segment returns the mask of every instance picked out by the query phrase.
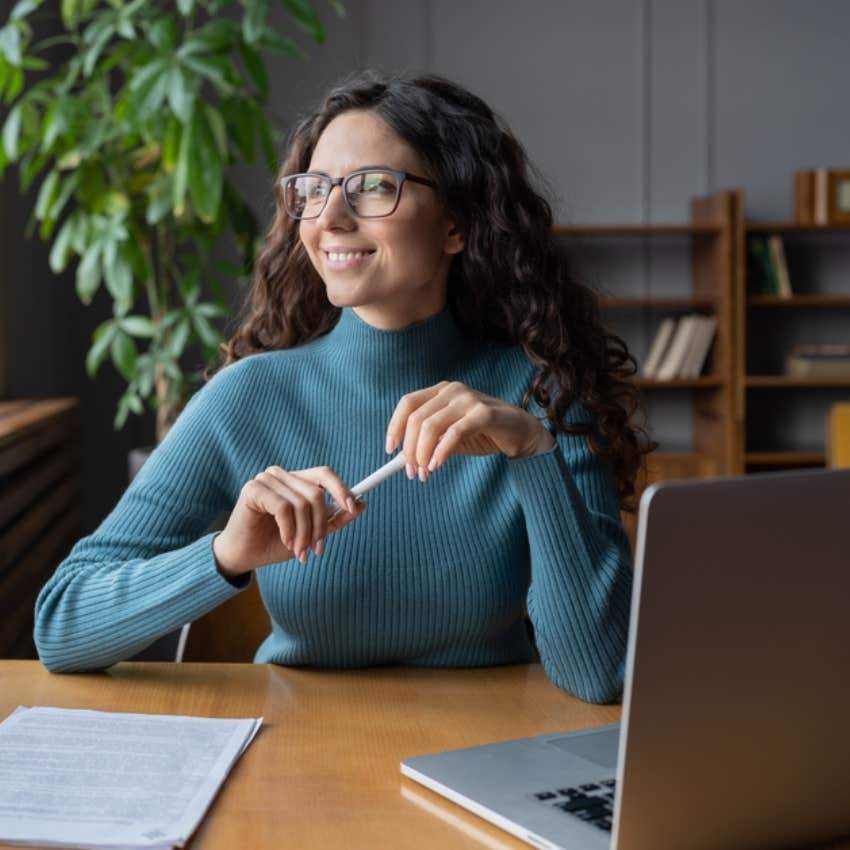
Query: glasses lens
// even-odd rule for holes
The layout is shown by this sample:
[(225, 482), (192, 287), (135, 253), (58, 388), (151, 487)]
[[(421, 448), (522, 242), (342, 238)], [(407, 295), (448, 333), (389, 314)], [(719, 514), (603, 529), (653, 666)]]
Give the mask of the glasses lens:
[(310, 175), (297, 175), (286, 179), (284, 186), (284, 197), (287, 213), (296, 218), (311, 218), (320, 215), (325, 203), (328, 194), (329, 180), (320, 176)]
[(375, 171), (357, 173), (351, 176), (346, 180), (344, 186), (346, 195), (351, 206), (358, 215), (364, 217), (380, 217), (390, 214), (394, 209), (399, 195), (399, 182), (395, 175), (385, 172)]

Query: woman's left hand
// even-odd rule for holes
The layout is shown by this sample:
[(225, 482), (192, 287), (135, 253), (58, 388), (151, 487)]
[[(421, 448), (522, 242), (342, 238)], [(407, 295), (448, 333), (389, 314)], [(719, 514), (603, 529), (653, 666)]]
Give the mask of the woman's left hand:
[(512, 458), (529, 456), (551, 448), (555, 441), (551, 434), (536, 417), (521, 408), (472, 389), (459, 382), (442, 382), (433, 386), (402, 396), (388, 424), (386, 446), (388, 454), (403, 441), (407, 475), (412, 479), (417, 473), (423, 481), (453, 454), (480, 455), (502, 453)]

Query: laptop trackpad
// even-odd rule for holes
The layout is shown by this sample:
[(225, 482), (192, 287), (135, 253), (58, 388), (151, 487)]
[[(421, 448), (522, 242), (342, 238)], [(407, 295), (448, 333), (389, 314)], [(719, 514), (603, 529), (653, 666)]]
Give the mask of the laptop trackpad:
[(619, 739), (619, 728), (611, 728), (594, 732), (564, 736), (550, 739), (547, 743), (602, 767), (614, 770), (617, 765), (617, 759)]

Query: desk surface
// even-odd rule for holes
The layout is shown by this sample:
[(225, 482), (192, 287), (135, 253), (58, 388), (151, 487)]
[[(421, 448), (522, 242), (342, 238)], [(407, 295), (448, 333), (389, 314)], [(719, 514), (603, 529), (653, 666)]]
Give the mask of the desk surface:
[(0, 661), (0, 716), (5, 717), (18, 705), (47, 705), (105, 710), (231, 717), (264, 716), (264, 723), (256, 739), (240, 758), (189, 846), (190, 850), (271, 849), (358, 848), (528, 848), (525, 844), (400, 775), (399, 762), (403, 757), (511, 738), (586, 727), (618, 720), (620, 707), (590, 706), (556, 689), (537, 665), (461, 670), (382, 668), (352, 671), (317, 671), (249, 664), (198, 664), (122, 663), (101, 674), (49, 675), (37, 661)]
[[(122, 663), (101, 674), (50, 675), (37, 661), (0, 661), (0, 717), (6, 717), (17, 705), (42, 705), (109, 710), (225, 717), (264, 716), (264, 724), (255, 740), (239, 760), (188, 847), (192, 850), (247, 848), (277, 850), (417, 848), (484, 848), (506, 850), (530, 846), (401, 776), (398, 762), (408, 756), (511, 738), (587, 727), (619, 720), (619, 706), (590, 706), (556, 689), (538, 665), (462, 670), (389, 668), (349, 671), (316, 671), (251, 664), (202, 664)], [(848, 842), (819, 846), (847, 850)]]

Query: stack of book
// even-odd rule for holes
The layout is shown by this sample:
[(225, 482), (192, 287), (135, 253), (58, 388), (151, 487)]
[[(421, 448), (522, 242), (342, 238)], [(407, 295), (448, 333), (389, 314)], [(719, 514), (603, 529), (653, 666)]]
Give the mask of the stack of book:
[(669, 317), (662, 320), (655, 335), (641, 373), (644, 378), (664, 381), (679, 378), (696, 378), (702, 373), (714, 338), (717, 323), (715, 317), (696, 314), (690, 314), (677, 318)]
[(751, 294), (773, 296), (783, 298), (791, 298), (792, 291), (782, 239), (777, 235), (766, 236), (752, 235), (747, 239), (748, 255), (748, 278)]
[(822, 345), (800, 345), (793, 348), (786, 358), (786, 374), (792, 377), (816, 377), (845, 378), (850, 380), (850, 344), (826, 344)]

